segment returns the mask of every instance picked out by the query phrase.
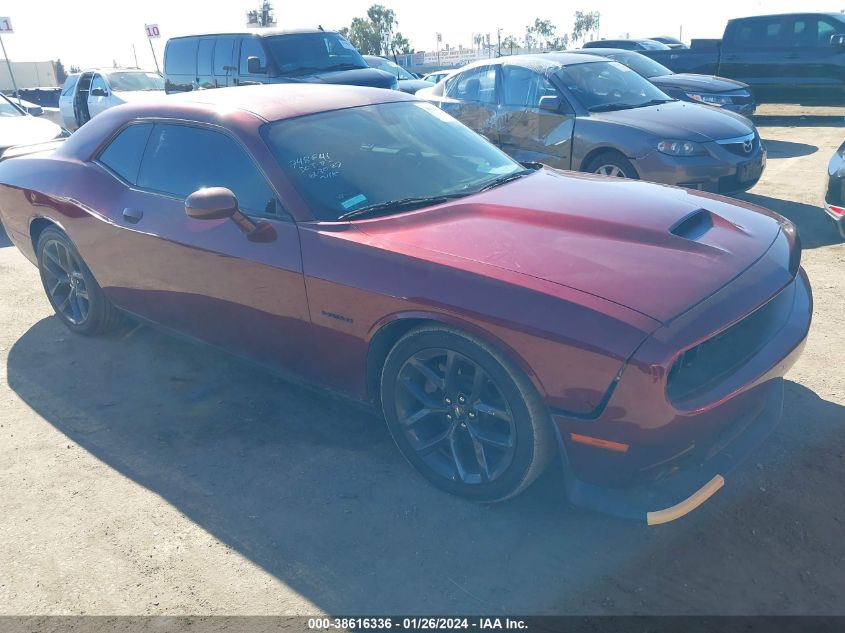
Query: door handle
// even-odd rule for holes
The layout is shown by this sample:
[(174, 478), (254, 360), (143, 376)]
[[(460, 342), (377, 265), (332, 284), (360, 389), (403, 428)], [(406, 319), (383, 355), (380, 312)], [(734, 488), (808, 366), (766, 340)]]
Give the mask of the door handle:
[(122, 214), (125, 220), (133, 224), (137, 223), (142, 219), (143, 215), (143, 211), (135, 209), (129, 208), (125, 208)]

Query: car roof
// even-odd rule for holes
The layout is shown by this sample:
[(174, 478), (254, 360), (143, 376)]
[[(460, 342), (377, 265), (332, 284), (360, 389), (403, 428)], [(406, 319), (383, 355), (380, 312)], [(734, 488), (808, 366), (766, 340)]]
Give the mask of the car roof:
[(824, 16), (836, 19), (837, 21), (841, 22), (845, 21), (845, 14), (840, 12), (810, 11), (804, 11), (800, 12), (794, 12), (758, 15), (739, 17), (728, 20), (730, 22), (749, 20), (777, 18), (784, 18), (806, 16), (810, 15), (819, 16)]
[(641, 52), (625, 49), (609, 47), (604, 48), (600, 47), (595, 48), (579, 49), (567, 52), (569, 53), (579, 55), (589, 55), (602, 56), (610, 54), (622, 54), (631, 55), (629, 54), (641, 55)]
[(460, 69), (461, 71), (481, 66), (510, 64), (517, 65), (536, 70), (545, 70), (551, 67), (567, 66), (592, 62), (608, 61), (599, 55), (582, 54), (569, 51), (556, 52), (513, 55), (490, 59), (479, 60)]
[(172, 104), (179, 105), (197, 106), (203, 109), (235, 109), (248, 112), (268, 121), (273, 121), (326, 111), (390, 102), (416, 100), (413, 96), (395, 90), (343, 85), (325, 85), (306, 83), (277, 84), (233, 87), (183, 93), (168, 96), (150, 103), (165, 106)]
[(324, 33), (337, 34), (337, 31), (314, 28), (289, 29), (256, 28), (242, 31), (206, 33), (204, 32), (181, 35), (170, 38), (172, 40), (188, 38), (225, 36), (256, 36), (265, 37), (281, 35), (308, 34), (315, 34)]

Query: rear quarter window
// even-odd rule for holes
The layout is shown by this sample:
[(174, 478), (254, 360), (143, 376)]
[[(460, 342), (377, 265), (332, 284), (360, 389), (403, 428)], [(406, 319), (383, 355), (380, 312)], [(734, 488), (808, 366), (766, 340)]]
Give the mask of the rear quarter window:
[(136, 184), (139, 170), (144, 151), (153, 127), (151, 123), (141, 123), (128, 126), (120, 132), (99, 155), (98, 161), (130, 184)]
[(194, 38), (186, 38), (184, 39), (175, 39), (168, 42), (165, 53), (165, 73), (172, 74), (196, 75), (196, 60), (198, 40)]

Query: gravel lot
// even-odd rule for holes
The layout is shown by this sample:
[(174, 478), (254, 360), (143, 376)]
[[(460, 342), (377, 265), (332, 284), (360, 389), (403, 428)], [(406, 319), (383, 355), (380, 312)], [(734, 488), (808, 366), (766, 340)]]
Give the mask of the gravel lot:
[(178, 341), (143, 326), (102, 340), (74, 337), (53, 317), (34, 268), (0, 236), (0, 614), (306, 614), (319, 613), (845, 614), (845, 346), (843, 340), (845, 249), (820, 209), (826, 162), (845, 137), (841, 116), (825, 125), (766, 110), (767, 120), (786, 127), (760, 127), (771, 158), (762, 182), (743, 197), (784, 214), (799, 225), (816, 300), (815, 321), (805, 353), (788, 377), (784, 419), (777, 431), (709, 503), (678, 522), (651, 528), (566, 507), (553, 470), (520, 498), (491, 508), (474, 505), (437, 492), (403, 462), (380, 421), (339, 401), (291, 385), (224, 354)]

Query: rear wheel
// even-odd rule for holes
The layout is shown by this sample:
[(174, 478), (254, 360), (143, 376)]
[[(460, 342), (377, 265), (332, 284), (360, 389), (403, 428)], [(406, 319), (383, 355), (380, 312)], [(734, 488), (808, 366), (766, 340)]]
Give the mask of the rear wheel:
[(602, 152), (590, 161), (583, 171), (590, 173), (612, 177), (637, 179), (638, 175), (635, 169), (629, 160), (617, 152)]
[(107, 299), (75, 247), (66, 234), (57, 228), (49, 227), (44, 230), (39, 237), (37, 248), (38, 265), (42, 283), (48, 298), (57, 315), (68, 328), (77, 333), (86, 335), (102, 333), (112, 329), (118, 325), (121, 319), (121, 314)]
[(553, 454), (555, 443), (547, 412), (533, 386), (524, 374), (496, 350), (476, 338), (445, 327), (427, 326), (411, 332), (398, 341), (387, 357), (381, 378), (381, 396), (387, 426), (401, 452), (428, 480), (450, 493), (484, 502), (500, 501), (518, 494), (541, 473)]

